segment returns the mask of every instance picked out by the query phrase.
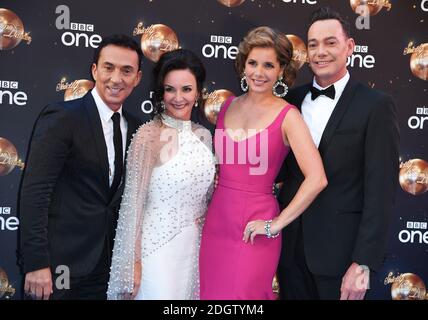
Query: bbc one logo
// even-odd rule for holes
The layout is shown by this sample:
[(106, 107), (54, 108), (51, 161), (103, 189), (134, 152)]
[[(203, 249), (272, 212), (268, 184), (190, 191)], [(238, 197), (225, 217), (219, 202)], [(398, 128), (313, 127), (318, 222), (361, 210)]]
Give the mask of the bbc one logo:
[(97, 48), (102, 40), (101, 36), (97, 34), (92, 34), (94, 31), (94, 25), (92, 24), (71, 22), (70, 19), (71, 19), (70, 8), (65, 5), (60, 5), (56, 7), (55, 13), (59, 15), (56, 19), (55, 25), (58, 30), (69, 30), (64, 32), (61, 36), (61, 42), (66, 46), (74, 46), (78, 47), (81, 46), (88, 47)]
[(416, 222), (408, 221), (406, 224), (406, 229), (400, 231), (398, 235), (399, 241), (403, 243), (417, 243), (421, 244), (423, 243), (428, 244), (428, 237), (427, 222)]
[(27, 103), (28, 98), (26, 93), (22, 91), (18, 91), (19, 85), (18, 81), (14, 81), (0, 80), (0, 104), (3, 105), (8, 104), (10, 105), (25, 106)]
[(236, 59), (238, 52), (238, 47), (232, 45), (232, 36), (210, 35), (210, 43), (205, 44), (202, 48), (202, 53), (204, 57), (209, 58), (231, 59), (232, 60)]
[(424, 12), (428, 12), (428, 0), (421, 0), (421, 8)]
[(149, 95), (149, 99), (143, 101), (141, 105), (141, 109), (143, 113), (147, 114), (151, 114), (154, 110), (154, 108), (153, 104), (151, 100), (153, 97), (154, 92), (152, 91), (150, 91)]
[(424, 129), (424, 124), (428, 119), (428, 107), (423, 106), (425, 107), (417, 107), (416, 110), (416, 115), (412, 116), (408, 119), (408, 124), (409, 128), (414, 130), (419, 129)]
[(372, 55), (368, 54), (369, 49), (368, 46), (358, 45), (356, 45), (354, 49), (354, 53), (349, 57), (347, 59), (347, 66), (354, 67), (364, 68), (369, 69), (374, 68), (375, 64), (375, 57)]
[(292, 3), (296, 4), (297, 3), (302, 4), (306, 4), (313, 5), (317, 4), (317, 0), (282, 0), (282, 2), (287, 3)]
[(18, 228), (19, 224), (19, 220), (16, 216), (11, 216), (11, 207), (0, 207), (0, 231), (6, 231), (4, 230), (12, 231), (16, 231)]

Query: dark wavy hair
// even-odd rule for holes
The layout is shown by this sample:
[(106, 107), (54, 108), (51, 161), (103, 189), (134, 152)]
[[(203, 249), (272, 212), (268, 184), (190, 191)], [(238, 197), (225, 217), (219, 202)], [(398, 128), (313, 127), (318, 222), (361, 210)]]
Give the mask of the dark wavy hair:
[(273, 48), (275, 51), (281, 68), (284, 68), (283, 76), (283, 80), (290, 88), (296, 79), (297, 65), (292, 59), (293, 55), (293, 46), (285, 34), (266, 26), (262, 26), (250, 30), (240, 43), (238, 47), (239, 51), (235, 61), (235, 68), (239, 76), (242, 76), (245, 68), (245, 64), (249, 54), (253, 48), (261, 47), (262, 48)]
[(186, 49), (177, 49), (163, 54), (153, 69), (153, 80), (154, 78), (153, 88), (154, 94), (153, 96), (154, 114), (160, 114), (164, 111), (161, 105), (164, 94), (164, 81), (167, 74), (172, 71), (177, 70), (184, 70), (188, 69), (195, 76), (197, 88), (199, 94), (197, 100), (201, 110), (203, 107), (202, 90), (206, 75), (205, 67), (197, 55), (190, 50)]

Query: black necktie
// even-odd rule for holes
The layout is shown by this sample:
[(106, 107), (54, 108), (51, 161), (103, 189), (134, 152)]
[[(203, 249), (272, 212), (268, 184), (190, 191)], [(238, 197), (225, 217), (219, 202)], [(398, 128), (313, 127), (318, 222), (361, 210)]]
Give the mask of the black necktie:
[(114, 193), (119, 185), (122, 177), (123, 165), (123, 148), (122, 135), (120, 125), (120, 113), (115, 112), (112, 117), (113, 123), (113, 139), (115, 152), (114, 169), (114, 176), (111, 188), (112, 193)]
[(311, 94), (311, 99), (314, 100), (319, 96), (322, 95), (324, 95), (334, 100), (335, 96), (335, 89), (334, 85), (332, 85), (327, 88), (323, 90), (316, 89), (313, 85), (310, 89), (312, 96)]

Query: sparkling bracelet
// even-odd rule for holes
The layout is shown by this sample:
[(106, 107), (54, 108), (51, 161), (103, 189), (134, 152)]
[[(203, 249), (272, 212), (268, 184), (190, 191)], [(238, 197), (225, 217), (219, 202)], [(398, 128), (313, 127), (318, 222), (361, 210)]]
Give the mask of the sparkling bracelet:
[(265, 227), (264, 225), (265, 231), (267, 238), (275, 238), (279, 236), (280, 232), (276, 233), (277, 234), (272, 234), (270, 229), (271, 227), (272, 220), (266, 220), (265, 223)]

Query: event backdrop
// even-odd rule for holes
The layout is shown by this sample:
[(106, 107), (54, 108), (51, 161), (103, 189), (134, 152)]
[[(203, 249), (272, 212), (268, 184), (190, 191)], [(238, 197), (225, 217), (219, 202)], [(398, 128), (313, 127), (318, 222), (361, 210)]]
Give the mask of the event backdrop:
[(427, 224), (428, 202), (428, 147), (427, 143), (428, 119), (427, 95), (428, 63), (428, 0), (198, 0), (123, 0), (112, 5), (109, 1), (55, 0), (36, 1), (22, 0), (2, 0), (0, 6), (0, 299), (21, 299), (22, 280), (16, 257), (19, 222), (17, 207), (17, 196), (31, 131), (38, 114), (48, 102), (78, 98), (93, 86), (89, 72), (93, 53), (103, 36), (115, 33), (124, 33), (132, 36), (140, 43), (145, 55), (142, 66), (143, 79), (126, 103), (125, 108), (141, 118), (149, 119), (152, 111), (150, 86), (152, 69), (155, 62), (163, 52), (179, 47), (191, 49), (201, 57), (207, 70), (206, 94), (208, 99), (205, 112), (214, 123), (220, 103), (230, 94), (240, 95), (239, 82), (233, 66), (239, 41), (249, 29), (262, 25), (268, 25), (286, 33), (295, 46), (294, 58), (301, 63), (296, 85), (311, 81), (311, 74), (305, 62), (306, 56), (305, 42), (308, 17), (312, 11), (325, 4), (333, 7), (349, 20), (357, 46), (355, 52), (348, 62), (351, 75), (373, 88), (385, 91), (393, 97), (397, 105), (401, 135), (400, 163), (401, 167), (396, 204), (393, 215), (387, 259), (371, 290), (372, 296), (378, 299), (425, 299), (428, 282), (428, 231)]

